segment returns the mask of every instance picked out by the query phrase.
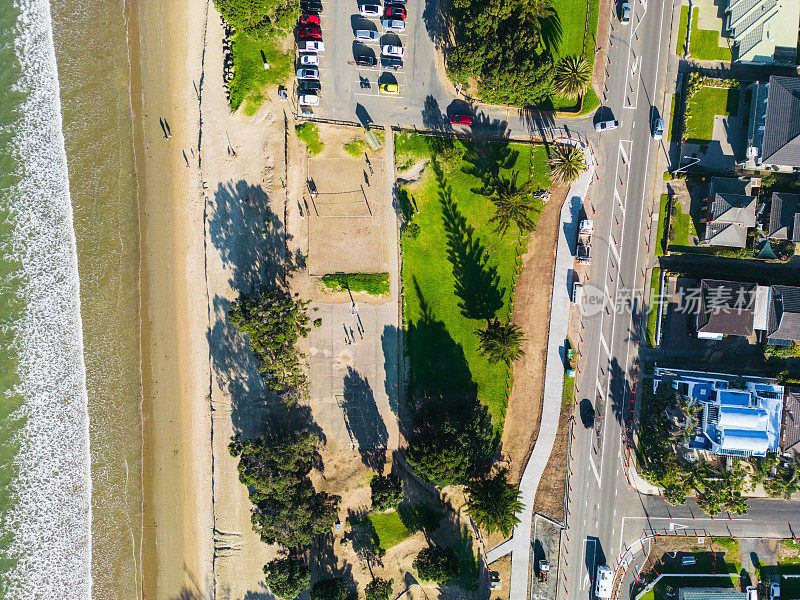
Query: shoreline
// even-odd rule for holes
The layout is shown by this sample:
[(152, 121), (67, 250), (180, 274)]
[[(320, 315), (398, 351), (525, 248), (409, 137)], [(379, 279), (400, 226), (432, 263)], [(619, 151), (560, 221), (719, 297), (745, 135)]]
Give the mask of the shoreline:
[[(204, 269), (204, 202), (199, 165), (200, 113), (194, 83), (202, 80), (202, 65), (208, 0), (139, 2), (133, 0), (127, 4), (128, 36), (136, 171), (138, 186), (140, 258), (140, 299), (143, 447), (142, 598), (213, 597), (213, 518), (211, 496), (211, 417), (209, 407), (208, 308)], [(164, 119), (170, 138), (163, 136), (160, 119)]]

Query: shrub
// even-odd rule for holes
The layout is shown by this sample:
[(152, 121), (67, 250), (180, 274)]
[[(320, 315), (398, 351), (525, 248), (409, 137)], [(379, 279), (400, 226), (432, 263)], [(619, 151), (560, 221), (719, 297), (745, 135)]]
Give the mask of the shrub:
[(392, 590), (393, 579), (387, 580), (380, 578), (374, 578), (370, 583), (365, 586), (365, 596), (366, 600), (388, 600), (391, 594)]
[(452, 550), (448, 548), (432, 547), (422, 549), (413, 561), (413, 565), (422, 579), (439, 583), (444, 583), (456, 575), (459, 567), (458, 560)]
[(343, 578), (337, 576), (336, 578), (324, 579), (317, 582), (313, 585), (310, 594), (310, 600), (346, 600), (348, 594), (347, 585)]
[(299, 595), (309, 587), (309, 575), (308, 568), (302, 560), (290, 556), (276, 559), (264, 566), (263, 570), (266, 575), (266, 582), (272, 593), (286, 600), (292, 600)]
[(384, 511), (394, 508), (402, 501), (402, 485), (400, 479), (395, 474), (391, 473), (386, 476), (380, 475), (373, 477), (370, 483), (371, 491), (371, 497), (373, 510)]
[(411, 222), (407, 223), (403, 229), (403, 234), (407, 236), (411, 239), (417, 239), (421, 231), (420, 227), (417, 223)]
[(319, 139), (319, 127), (314, 123), (307, 122), (297, 125), (295, 129), (299, 139), (306, 144), (308, 153), (313, 156), (318, 154), (323, 150), (324, 146), (323, 142)]
[(354, 158), (358, 158), (364, 153), (365, 149), (365, 142), (360, 139), (355, 139), (344, 145), (344, 151), (350, 155)]

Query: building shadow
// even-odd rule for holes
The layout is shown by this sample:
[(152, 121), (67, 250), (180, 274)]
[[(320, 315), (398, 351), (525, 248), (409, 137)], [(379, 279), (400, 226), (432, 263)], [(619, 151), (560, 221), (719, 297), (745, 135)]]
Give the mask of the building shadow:
[(348, 365), (343, 384), (343, 398), (342, 407), (346, 425), (350, 434), (358, 443), (362, 463), (381, 474), (386, 461), (386, 451), (388, 439), (388, 434), (386, 426), (378, 410), (374, 395), (368, 379)]

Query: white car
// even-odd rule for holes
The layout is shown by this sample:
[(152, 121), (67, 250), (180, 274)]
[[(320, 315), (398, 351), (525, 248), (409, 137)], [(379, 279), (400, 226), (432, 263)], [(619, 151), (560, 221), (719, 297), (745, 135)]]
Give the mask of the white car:
[(362, 16), (369, 17), (379, 17), (383, 16), (384, 11), (383, 6), (376, 4), (359, 4), (359, 12)]
[(382, 21), (382, 25), (386, 30), (399, 31), (405, 31), (405, 21), (397, 19), (388, 19)]
[(298, 79), (304, 80), (311, 79), (319, 79), (319, 70), (315, 67), (305, 67), (297, 70), (296, 74)]
[(307, 93), (299, 96), (299, 106), (317, 106), (319, 103), (319, 97), (315, 94), (311, 93)]
[(380, 32), (373, 30), (357, 30), (355, 35), (357, 39), (362, 40), (368, 41), (377, 40), (380, 38)]
[(609, 120), (605, 121), (598, 122), (595, 126), (595, 131), (600, 132), (615, 129), (619, 127), (619, 120)]
[(405, 49), (401, 46), (388, 45), (384, 45), (382, 48), (382, 55), (388, 56), (402, 58)]
[(304, 66), (319, 66), (319, 58), (317, 54), (300, 54), (300, 64)]
[(654, 120), (651, 134), (654, 140), (661, 140), (663, 136), (664, 130), (664, 119), (658, 118)]
[(300, 51), (319, 53), (324, 52), (325, 48), (323, 41), (313, 40), (307, 40), (299, 42), (298, 46)]

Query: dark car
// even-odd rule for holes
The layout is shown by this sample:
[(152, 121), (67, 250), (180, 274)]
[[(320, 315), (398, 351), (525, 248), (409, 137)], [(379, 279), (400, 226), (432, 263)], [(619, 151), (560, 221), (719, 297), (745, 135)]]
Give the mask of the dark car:
[(299, 30), (299, 35), (301, 38), (312, 39), (322, 39), (321, 30), (319, 27), (311, 26), (306, 27), (301, 27)]
[(401, 58), (389, 57), (381, 56), (381, 63), (383, 67), (395, 70), (401, 69), (403, 65), (403, 62)]
[(406, 19), (406, 8), (403, 6), (388, 6), (385, 12), (385, 16), (392, 18)]
[(450, 124), (455, 125), (464, 125), (471, 126), (473, 123), (473, 115), (451, 115), (449, 119)]
[(321, 0), (301, 0), (301, 9), (303, 13), (312, 14), (320, 14), (323, 10), (323, 6)]
[(580, 402), (579, 408), (581, 420), (585, 428), (589, 429), (594, 426), (595, 415), (595, 411), (590, 400), (586, 398)]
[(373, 54), (361, 54), (355, 56), (355, 61), (357, 65), (362, 66), (375, 66), (377, 63), (377, 57)]
[(319, 80), (304, 80), (300, 82), (298, 88), (300, 92), (315, 92), (321, 90), (321, 84)]

